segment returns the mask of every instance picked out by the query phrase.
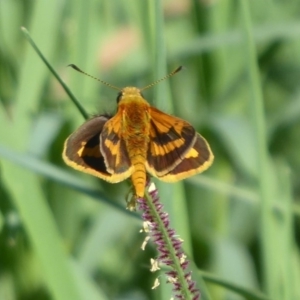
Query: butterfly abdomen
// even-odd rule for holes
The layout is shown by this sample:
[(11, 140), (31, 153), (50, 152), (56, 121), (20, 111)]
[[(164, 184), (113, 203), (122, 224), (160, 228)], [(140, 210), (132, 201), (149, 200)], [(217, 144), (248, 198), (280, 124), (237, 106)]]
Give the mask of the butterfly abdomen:
[(132, 163), (134, 167), (134, 171), (131, 177), (133, 185), (135, 189), (135, 192), (138, 197), (143, 197), (146, 183), (146, 178), (145, 159), (144, 153), (136, 153), (131, 159)]

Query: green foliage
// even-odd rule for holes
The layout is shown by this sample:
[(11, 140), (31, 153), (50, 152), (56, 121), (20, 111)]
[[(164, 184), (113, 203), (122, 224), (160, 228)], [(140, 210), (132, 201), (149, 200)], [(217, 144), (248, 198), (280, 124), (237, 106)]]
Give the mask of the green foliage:
[(48, 1), (0, 1), (0, 300), (34, 299), (171, 299), (170, 292), (163, 282), (155, 291), (150, 290), (155, 278), (150, 272), (150, 257), (157, 255), (150, 244), (144, 252), (140, 249), (144, 236), (138, 233), (142, 225), (139, 216), (125, 210), (125, 196), (128, 191), (128, 182), (112, 185), (70, 169), (63, 164), (61, 156), (64, 139), (85, 120), (67, 94), (29, 43), (20, 28), (25, 26), (47, 60), (90, 115), (116, 111), (115, 91), (65, 66), (73, 62), (85, 71), (117, 86), (144, 86), (162, 77), (180, 65), (185, 67), (179, 74), (145, 92), (145, 99), (162, 110), (188, 120), (210, 142), (216, 161), (207, 172), (176, 184), (159, 183), (160, 196), (170, 216), (171, 224), (184, 240), (185, 250), (195, 264), (193, 273), (202, 292), (202, 299), (275, 299), (285, 300), (300, 299), (299, 215), (300, 165), (300, 43), (300, 1), (225, 0), (221, 1), (96, 0)]

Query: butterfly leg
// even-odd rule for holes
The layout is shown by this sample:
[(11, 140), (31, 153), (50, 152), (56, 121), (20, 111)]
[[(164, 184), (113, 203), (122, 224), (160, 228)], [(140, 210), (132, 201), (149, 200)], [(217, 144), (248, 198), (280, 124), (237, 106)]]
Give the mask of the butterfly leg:
[(125, 197), (125, 200), (127, 204), (126, 209), (130, 210), (131, 211), (136, 211), (136, 201), (135, 190), (133, 185), (131, 185)]

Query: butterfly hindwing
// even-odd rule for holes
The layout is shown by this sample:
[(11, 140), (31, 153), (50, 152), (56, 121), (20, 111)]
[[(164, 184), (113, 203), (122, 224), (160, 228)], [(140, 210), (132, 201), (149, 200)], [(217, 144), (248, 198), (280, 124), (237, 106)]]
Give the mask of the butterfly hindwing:
[(87, 121), (68, 137), (65, 142), (63, 154), (63, 159), (67, 164), (76, 169), (103, 179), (112, 183), (120, 181), (124, 179), (119, 175), (111, 174), (108, 170), (106, 166), (104, 157), (100, 150), (100, 136), (104, 128), (110, 117), (106, 116), (97, 116)]
[(162, 176), (158, 177), (161, 180), (167, 182), (172, 182), (184, 179), (193, 175), (204, 171), (211, 166), (213, 161), (214, 157), (209, 145), (205, 139), (199, 134), (196, 135), (196, 140), (194, 144), (186, 154), (182, 161), (177, 165), (168, 173)]
[(193, 145), (197, 137), (195, 130), (188, 122), (173, 116), (164, 113), (153, 107), (151, 107), (150, 112), (151, 119), (150, 134), (150, 142), (147, 157), (146, 169), (149, 173), (156, 177), (160, 177), (168, 173), (183, 160), (186, 154)]

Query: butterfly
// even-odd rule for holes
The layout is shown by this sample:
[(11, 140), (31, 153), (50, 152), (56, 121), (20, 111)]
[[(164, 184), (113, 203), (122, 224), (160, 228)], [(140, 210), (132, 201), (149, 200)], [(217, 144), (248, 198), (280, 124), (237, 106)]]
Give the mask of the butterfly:
[[(212, 164), (214, 157), (209, 145), (205, 139), (186, 121), (177, 117), (167, 114), (152, 106), (146, 101), (141, 92), (143, 90), (178, 72), (182, 68), (178, 68), (163, 79), (159, 80), (143, 89), (139, 89), (135, 87), (127, 87), (120, 89), (101, 81), (103, 83), (119, 90), (117, 98), (117, 111), (114, 116), (106, 115), (95, 116), (88, 120), (66, 139), (63, 152), (63, 158), (66, 164), (78, 170), (95, 176), (112, 183), (120, 182), (130, 177), (133, 185), (135, 197), (144, 197), (147, 174), (166, 182), (175, 182), (204, 171)], [(71, 64), (74, 69), (91, 77), (76, 66)]]

